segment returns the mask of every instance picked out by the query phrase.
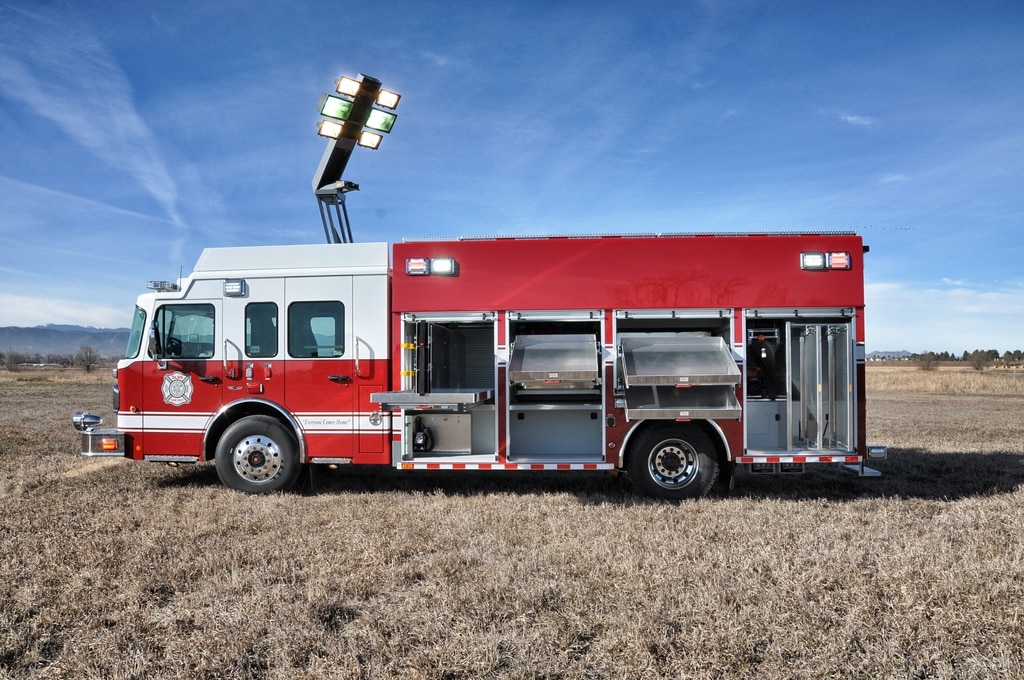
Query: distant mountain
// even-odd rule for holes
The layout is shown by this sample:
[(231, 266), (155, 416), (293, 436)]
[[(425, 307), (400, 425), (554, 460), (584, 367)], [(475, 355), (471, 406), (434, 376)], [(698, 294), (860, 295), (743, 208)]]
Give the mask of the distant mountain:
[(127, 345), (130, 330), (126, 328), (111, 329), (66, 325), (55, 325), (51, 325), (28, 328), (22, 327), (0, 327), (0, 351), (15, 351), (27, 354), (74, 354), (84, 345), (92, 347), (103, 357), (121, 356)]
[(105, 333), (113, 331), (122, 332), (128, 332), (128, 329), (116, 329), (89, 327), (86, 326), (59, 324), (47, 324), (42, 326), (38, 326), (29, 330), (39, 329), (43, 329), (63, 331), (79, 333)]

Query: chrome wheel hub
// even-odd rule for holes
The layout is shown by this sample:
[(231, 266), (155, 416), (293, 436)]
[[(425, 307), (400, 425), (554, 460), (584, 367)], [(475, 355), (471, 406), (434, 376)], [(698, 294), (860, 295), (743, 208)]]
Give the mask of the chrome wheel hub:
[(251, 482), (259, 483), (268, 481), (280, 472), (282, 465), (282, 458), (279, 446), (269, 437), (262, 435), (252, 435), (241, 440), (232, 450), (232, 456), (235, 469), (241, 477)]
[(697, 453), (688, 443), (678, 440), (664, 442), (654, 450), (650, 460), (650, 469), (651, 475), (655, 482), (661, 486), (668, 488), (674, 488), (686, 485), (694, 479), (699, 469), (699, 465)]

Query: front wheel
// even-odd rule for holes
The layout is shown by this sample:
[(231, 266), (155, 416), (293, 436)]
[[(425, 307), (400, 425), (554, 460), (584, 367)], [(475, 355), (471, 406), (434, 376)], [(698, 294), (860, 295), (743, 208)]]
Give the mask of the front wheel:
[(220, 438), (216, 452), (216, 467), (218, 476), (224, 485), (230, 488), (252, 494), (264, 493), (288, 489), (294, 485), (301, 470), (295, 439), (291, 432), (277, 420), (268, 416), (255, 415), (244, 418), (231, 425)]
[(719, 471), (716, 451), (708, 435), (696, 426), (661, 425), (650, 429), (641, 435), (634, 445), (630, 458), (629, 469), (631, 479), (639, 491), (651, 496), (672, 500), (696, 498), (706, 495), (718, 477)]

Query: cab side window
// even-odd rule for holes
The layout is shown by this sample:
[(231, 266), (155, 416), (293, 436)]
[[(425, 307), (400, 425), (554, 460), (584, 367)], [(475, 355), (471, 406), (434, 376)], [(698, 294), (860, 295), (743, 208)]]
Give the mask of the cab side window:
[(319, 301), (315, 302), (295, 302), (288, 307), (288, 354), (294, 358), (339, 357), (344, 355), (345, 326), (344, 328), (345, 310), (343, 303), (336, 301)]
[(214, 306), (209, 304), (162, 305), (157, 311), (155, 321), (159, 337), (163, 344), (162, 348), (158, 347), (157, 351), (167, 358), (184, 359), (206, 359), (214, 357), (215, 339), (215, 313)]
[(245, 309), (245, 353), (248, 358), (271, 358), (278, 355), (278, 306), (272, 302), (257, 302), (248, 304)]

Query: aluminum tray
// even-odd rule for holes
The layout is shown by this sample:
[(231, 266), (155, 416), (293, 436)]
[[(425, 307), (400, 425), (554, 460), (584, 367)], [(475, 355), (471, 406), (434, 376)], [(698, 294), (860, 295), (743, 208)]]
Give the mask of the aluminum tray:
[(469, 407), (493, 397), (493, 390), (478, 390), (476, 391), (435, 391), (422, 395), (412, 391), (403, 391), (374, 393), (370, 395), (370, 403), (379, 403), (385, 411), (405, 409), (416, 409), (447, 410), (459, 412), (463, 412)]
[(740, 371), (725, 342), (721, 337), (668, 334), (632, 334), (620, 336), (620, 359), (625, 387), (644, 385), (736, 385), (740, 380)]
[(662, 386), (630, 388), (626, 392), (626, 416), (630, 419), (692, 419), (715, 418), (740, 418), (741, 408), (733, 387), (724, 385), (716, 385), (690, 388), (681, 388)]
[(530, 335), (517, 337), (513, 343), (508, 372), (510, 382), (529, 388), (550, 388), (554, 386), (565, 388), (591, 388), (599, 384), (600, 368), (600, 357), (595, 336), (586, 334), (567, 334), (563, 335)]

